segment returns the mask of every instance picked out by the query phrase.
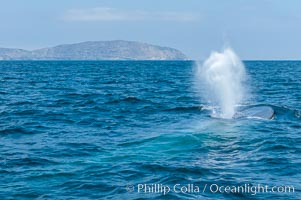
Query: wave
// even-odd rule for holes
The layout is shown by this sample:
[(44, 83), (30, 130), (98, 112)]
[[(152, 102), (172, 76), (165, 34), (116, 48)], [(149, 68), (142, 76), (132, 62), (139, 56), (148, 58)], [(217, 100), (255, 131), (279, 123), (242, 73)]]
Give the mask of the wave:
[(122, 102), (127, 103), (134, 103), (132, 104), (139, 103), (153, 103), (149, 100), (140, 99), (134, 96), (126, 96), (128, 97), (112, 100), (105, 103), (106, 104), (111, 104), (124, 103)]
[(1, 130), (0, 131), (0, 135), (15, 134), (33, 134), (33, 132), (27, 130), (27, 129), (20, 127), (7, 127), (9, 128), (5, 128)]
[(177, 107), (166, 109), (163, 111), (172, 112), (198, 112), (203, 110), (203, 107), (201, 106), (192, 106), (190, 107)]

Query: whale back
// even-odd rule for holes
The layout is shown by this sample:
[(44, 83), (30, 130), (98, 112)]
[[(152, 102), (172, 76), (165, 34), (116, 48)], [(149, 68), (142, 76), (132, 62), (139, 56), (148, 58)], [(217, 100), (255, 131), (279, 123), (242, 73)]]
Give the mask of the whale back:
[(272, 119), (273, 118), (275, 113), (272, 107), (268, 106), (256, 106), (258, 107), (253, 107), (241, 110), (242, 111), (237, 112), (234, 116), (234, 118), (249, 118), (247, 117), (253, 118), (270, 119)]

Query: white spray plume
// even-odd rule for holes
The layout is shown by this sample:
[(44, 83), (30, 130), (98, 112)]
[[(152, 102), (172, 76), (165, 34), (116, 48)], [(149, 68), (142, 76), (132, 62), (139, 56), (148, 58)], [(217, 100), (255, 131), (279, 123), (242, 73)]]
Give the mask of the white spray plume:
[(235, 113), (235, 106), (241, 103), (244, 98), (244, 92), (243, 81), (245, 80), (246, 76), (245, 68), (243, 63), (231, 48), (226, 48), (221, 52), (212, 52), (208, 59), (201, 65), (198, 65), (198, 69), (197, 76), (199, 82), (203, 84), (202, 90), (203, 88), (202, 95), (207, 96), (205, 97), (213, 106), (218, 108), (212, 112), (215, 117), (227, 118), (228, 119), (232, 118)]

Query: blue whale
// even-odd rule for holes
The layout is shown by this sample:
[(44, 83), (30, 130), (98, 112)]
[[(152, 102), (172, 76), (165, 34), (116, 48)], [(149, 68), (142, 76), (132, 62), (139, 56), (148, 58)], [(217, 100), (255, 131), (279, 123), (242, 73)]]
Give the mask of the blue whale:
[(269, 119), (273, 119), (275, 112), (273, 108), (269, 106), (257, 106), (255, 107), (247, 108), (237, 112), (234, 116), (233, 118), (252, 118)]

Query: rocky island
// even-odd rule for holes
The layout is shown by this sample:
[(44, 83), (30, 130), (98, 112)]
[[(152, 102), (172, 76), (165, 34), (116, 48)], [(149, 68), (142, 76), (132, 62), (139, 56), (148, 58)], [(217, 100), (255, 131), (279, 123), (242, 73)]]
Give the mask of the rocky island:
[(117, 40), (112, 41), (92, 41), (73, 44), (66, 44), (48, 48), (44, 48), (31, 51), (20, 49), (0, 48), (0, 60), (186, 60), (187, 58), (182, 52), (176, 49), (168, 47), (163, 47), (140, 42)]

